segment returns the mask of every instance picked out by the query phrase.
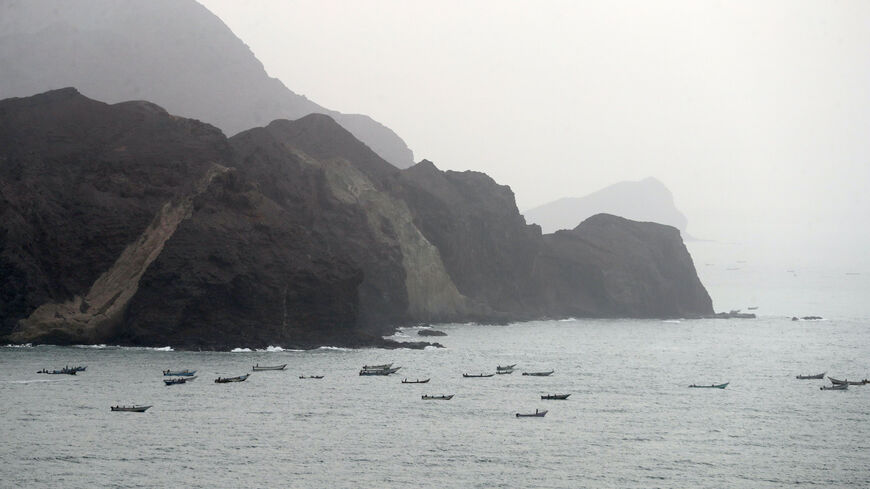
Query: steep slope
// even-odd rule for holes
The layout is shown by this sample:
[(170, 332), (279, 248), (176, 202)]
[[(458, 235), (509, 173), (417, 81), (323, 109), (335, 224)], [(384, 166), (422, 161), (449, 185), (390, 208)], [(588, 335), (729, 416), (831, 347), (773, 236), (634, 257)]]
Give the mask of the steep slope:
[(620, 182), (583, 197), (560, 199), (524, 212), (527, 220), (539, 224), (545, 233), (551, 233), (559, 230), (575, 228), (579, 223), (596, 214), (603, 213), (621, 216), (631, 220), (655, 222), (676, 227), (686, 236), (687, 219), (675, 206), (672, 194), (659, 180), (651, 177), (640, 181)]
[(278, 80), (270, 77), (248, 47), (218, 18), (194, 0), (138, 0), (134, 1), (96, 0), (73, 2), (62, 0), (8, 0), (0, 4), (0, 98), (28, 96), (60, 87), (75, 86), (86, 95), (103, 101), (150, 100), (178, 115), (199, 119), (218, 126), (228, 135), (281, 118), (296, 119), (311, 113), (327, 113), (386, 160), (400, 168), (413, 164), (412, 152), (393, 131), (364, 115), (344, 114), (326, 109), (288, 89)]

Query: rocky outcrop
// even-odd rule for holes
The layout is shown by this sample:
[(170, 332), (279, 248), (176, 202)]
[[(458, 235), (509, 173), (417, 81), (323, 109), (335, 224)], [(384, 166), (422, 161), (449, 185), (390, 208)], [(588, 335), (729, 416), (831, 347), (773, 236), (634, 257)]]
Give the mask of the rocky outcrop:
[(617, 215), (631, 220), (653, 222), (673, 226), (680, 230), (684, 238), (688, 238), (686, 231), (688, 222), (686, 217), (675, 205), (672, 193), (663, 183), (653, 177), (638, 181), (629, 181), (617, 183), (583, 197), (559, 199), (524, 212), (526, 219), (540, 225), (545, 233), (572, 229), (589, 217), (602, 213)]
[(573, 230), (544, 235), (518, 213), (512, 191), (479, 172), (443, 172), (427, 161), (400, 172), (326, 115), (310, 115), (295, 121), (279, 120), (228, 139), (208, 124), (172, 116), (150, 102), (132, 102), (109, 105), (88, 99), (70, 88), (27, 98), (0, 100), (0, 335), (17, 342), (110, 343), (216, 349), (239, 347), (344, 345), (396, 347), (380, 337), (401, 325), (447, 321), (501, 322), (546, 317), (691, 317), (712, 314), (710, 302), (676, 228), (601, 215), (587, 220)]
[(263, 126), (275, 119), (297, 119), (311, 113), (328, 114), (388, 162), (400, 167), (413, 165), (412, 151), (392, 130), (364, 115), (342, 113), (327, 109), (289, 89), (279, 80), (269, 77), (262, 64), (251, 51), (220, 19), (194, 0), (138, 0), (134, 1), (96, 0), (73, 2), (62, 0), (9, 0), (0, 5), (0, 98), (28, 96), (60, 87), (75, 86), (86, 95), (103, 101), (150, 100), (178, 115), (203, 120), (220, 128), (229, 135), (254, 127)]

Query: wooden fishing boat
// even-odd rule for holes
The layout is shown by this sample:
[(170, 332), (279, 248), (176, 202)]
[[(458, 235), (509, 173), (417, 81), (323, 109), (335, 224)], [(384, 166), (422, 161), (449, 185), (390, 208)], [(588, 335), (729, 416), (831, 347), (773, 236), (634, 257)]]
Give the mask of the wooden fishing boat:
[(548, 410), (546, 410), (540, 411), (536, 409), (535, 413), (526, 413), (528, 414), (520, 413), (516, 413), (516, 417), (518, 418), (529, 417), (543, 417), (547, 414)]
[(168, 386), (169, 385), (185, 384), (185, 383), (194, 381), (198, 376), (192, 376), (190, 377), (180, 377), (164, 379), (164, 383)]
[(518, 364), (510, 364), (512, 365), (500, 366), (502, 365), (497, 366), (497, 370), (512, 370)]
[(424, 400), (448, 400), (452, 399), (455, 395), (444, 395), (436, 396), (424, 395), (420, 397)]
[(192, 376), (196, 374), (196, 370), (187, 370), (189, 369), (173, 371), (168, 369), (163, 371), (163, 376)]
[(67, 368), (72, 370), (76, 372), (81, 372), (86, 371), (87, 367), (88, 366), (76, 366), (71, 368), (67, 367)]
[(422, 380), (416, 379), (418, 380), (410, 381), (406, 378), (402, 380), (403, 385), (404, 384), (424, 384), (429, 382), (431, 378), (429, 378)]
[(398, 371), (402, 367), (391, 367), (393, 368), (386, 367), (388, 368), (376, 369), (367, 369), (365, 368), (360, 371), (358, 375), (365, 376), (385, 376), (390, 375)]
[(37, 372), (38, 373), (56, 375), (66, 374), (67, 375), (76, 375), (76, 370), (69, 369), (63, 368), (65, 369), (58, 370), (54, 370), (50, 371), (46, 369), (43, 369)]
[(322, 379), (325, 377), (321, 375), (319, 376), (306, 376), (302, 375), (298, 377), (301, 379)]
[(511, 374), (515, 371), (512, 369), (506, 369), (504, 370), (498, 370), (497, 369), (496, 374), (503, 375), (507, 374)]
[(868, 383), (868, 380), (854, 381), (843, 380), (839, 380), (834, 378), (828, 377), (828, 379), (833, 383), (831, 384), (840, 385), (864, 385)]
[(492, 377), (496, 374), (482, 374), (484, 373), (478, 374), (473, 374), (463, 373), (463, 377), (466, 378), (481, 378)]
[(523, 372), (522, 375), (525, 376), (548, 376), (554, 373), (554, 369), (550, 371), (544, 372)]
[(824, 386), (820, 387), (820, 390), (847, 390), (849, 385), (847, 384), (833, 384), (835, 385), (828, 386)]
[(250, 374), (246, 374), (244, 375), (235, 377), (227, 378), (218, 377), (214, 382), (217, 383), (243, 382), (244, 381), (248, 378)]
[(365, 365), (361, 368), (364, 370), (381, 370), (388, 369), (392, 367), (393, 363), (388, 363), (390, 364), (372, 365)]
[(721, 384), (699, 385), (693, 384), (688, 386), (691, 388), (711, 388), (724, 389), (728, 386), (730, 382), (728, 382)]
[(150, 405), (143, 405), (145, 406), (140, 405), (124, 406), (119, 405), (117, 406), (111, 406), (111, 411), (120, 412), (144, 412), (152, 406)]
[(264, 371), (279, 370), (283, 370), (286, 368), (287, 364), (271, 366), (259, 366), (259, 364), (256, 365), (252, 367), (253, 371)]
[(814, 375), (798, 375), (797, 374), (796, 379), (809, 380), (815, 380), (822, 379), (826, 376), (824, 371), (823, 373)]
[(541, 398), (543, 400), (566, 400), (571, 394), (550, 394), (546, 395), (542, 395)]

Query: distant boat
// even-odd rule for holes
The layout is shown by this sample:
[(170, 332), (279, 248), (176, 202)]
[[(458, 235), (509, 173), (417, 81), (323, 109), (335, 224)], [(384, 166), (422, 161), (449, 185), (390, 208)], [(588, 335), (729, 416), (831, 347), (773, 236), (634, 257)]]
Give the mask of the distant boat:
[(72, 375), (76, 375), (77, 371), (72, 369), (64, 368), (65, 369), (58, 370), (54, 370), (50, 371), (46, 369), (43, 369), (39, 371), (37, 371), (37, 373), (57, 375), (61, 374)]
[(196, 374), (196, 370), (190, 370), (184, 369), (186, 370), (179, 370), (175, 371), (169, 370), (164, 370), (163, 373), (164, 376), (192, 376)]
[(410, 381), (406, 378), (404, 379), (403, 379), (401, 383), (406, 384), (422, 384), (430, 382), (430, 378), (429, 378), (422, 380), (416, 379), (418, 380)]
[(870, 382), (866, 379), (860, 381), (856, 381), (840, 380), (834, 378), (828, 377), (829, 380), (835, 385), (864, 385)]
[(497, 370), (512, 370), (518, 364), (510, 364), (512, 365), (501, 366), (497, 366)]
[(760, 307), (756, 306), (750, 306), (746, 309), (751, 310), (756, 310)]
[(259, 366), (259, 364), (256, 365), (252, 367), (253, 371), (260, 371), (279, 370), (283, 370), (286, 368), (287, 364), (272, 366)]
[(71, 368), (67, 367), (67, 368), (76, 372), (81, 372), (86, 371), (87, 367), (88, 366), (76, 366)]
[(398, 371), (401, 367), (386, 367), (377, 369), (373, 368), (368, 368), (364, 367), (359, 373), (360, 376), (385, 376), (390, 375)]
[(525, 376), (548, 376), (554, 373), (554, 369), (550, 371), (542, 372), (523, 372), (522, 375)]
[(183, 384), (194, 381), (198, 376), (191, 376), (189, 377), (181, 377), (164, 379), (164, 383), (168, 386), (169, 385)]
[(503, 375), (507, 374), (511, 374), (515, 371), (512, 369), (501, 369), (503, 370), (498, 370), (497, 369), (496, 374)]
[(235, 377), (225, 378), (219, 377), (213, 382), (218, 383), (242, 382), (244, 381), (248, 378), (250, 374), (246, 374), (244, 375)]
[(111, 411), (124, 412), (144, 412), (152, 406), (150, 405), (141, 406), (141, 405), (126, 406), (122, 406), (111, 406)]
[(452, 395), (443, 395), (437, 396), (423, 395), (420, 397), (424, 400), (449, 400), (451, 399), (455, 396), (451, 394)]
[(321, 375), (319, 376), (306, 376), (302, 375), (298, 377), (301, 379), (322, 379), (325, 377)]
[(541, 398), (543, 400), (565, 400), (572, 394), (551, 394), (553, 395), (547, 394), (549, 395), (542, 395)]
[(372, 365), (365, 365), (361, 368), (364, 370), (381, 370), (388, 369), (392, 367), (393, 363), (388, 363), (390, 364)]
[(833, 384), (835, 385), (828, 386), (824, 386), (820, 387), (820, 390), (847, 390), (848, 388), (848, 384)]
[(711, 388), (724, 389), (728, 386), (730, 382), (728, 382), (721, 384), (699, 385), (693, 384), (688, 386), (691, 388)]
[(547, 414), (548, 410), (538, 411), (540, 410), (536, 409), (535, 413), (530, 413), (526, 414), (522, 413), (516, 413), (516, 417), (518, 418), (527, 417), (543, 417)]
[(812, 380), (823, 379), (825, 376), (825, 372), (822, 372), (824, 373), (813, 375), (797, 375), (795, 379)]
[(473, 374), (463, 373), (463, 377), (466, 378), (479, 378), (492, 377), (496, 374), (482, 374), (484, 373), (478, 374)]

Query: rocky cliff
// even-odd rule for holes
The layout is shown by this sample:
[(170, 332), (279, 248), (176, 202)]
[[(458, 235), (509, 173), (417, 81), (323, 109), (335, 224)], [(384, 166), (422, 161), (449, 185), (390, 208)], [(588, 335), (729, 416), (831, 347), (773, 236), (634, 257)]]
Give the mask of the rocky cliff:
[(55, 0), (8, 0), (0, 3), (0, 98), (28, 96), (60, 87), (74, 86), (90, 97), (109, 102), (117, 102), (134, 99), (154, 101), (174, 114), (199, 119), (219, 127), (229, 135), (279, 119), (296, 119), (311, 113), (326, 113), (391, 164), (404, 168), (413, 164), (413, 153), (392, 130), (364, 115), (342, 113), (327, 109), (287, 88), (281, 81), (268, 76), (262, 64), (249, 49), (220, 19), (194, 0), (136, 0), (132, 1), (100, 0), (77, 1)]
[(278, 120), (227, 139), (214, 126), (174, 116), (146, 101), (109, 105), (88, 99), (71, 88), (27, 98), (0, 100), (0, 335), (17, 342), (112, 343), (208, 348), (384, 344), (378, 336), (409, 322), (504, 321), (545, 317), (682, 317), (712, 314), (710, 301), (675, 228), (598, 215), (572, 230), (545, 236), (519, 214), (511, 190), (476, 172), (444, 172), (425, 161), (400, 172), (326, 115), (310, 115), (294, 121)]

